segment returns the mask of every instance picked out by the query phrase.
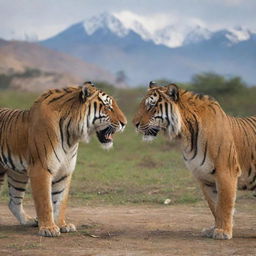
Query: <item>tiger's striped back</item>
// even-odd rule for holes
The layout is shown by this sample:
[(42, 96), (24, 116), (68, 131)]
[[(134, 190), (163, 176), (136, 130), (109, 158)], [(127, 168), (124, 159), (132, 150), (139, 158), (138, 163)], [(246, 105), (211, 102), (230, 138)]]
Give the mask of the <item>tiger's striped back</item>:
[[(30, 177), (31, 182), (33, 197), (34, 198), (40, 227), (39, 234), (45, 236), (55, 236), (59, 235), (59, 230), (67, 232), (76, 230), (73, 224), (67, 227), (64, 220), (67, 197), (72, 174), (75, 168), (78, 148), (78, 143), (82, 140), (89, 142), (91, 136), (96, 133), (99, 140), (103, 147), (108, 148), (112, 146), (113, 142), (113, 134), (124, 129), (127, 121), (124, 115), (113, 98), (95, 87), (90, 81), (81, 86), (64, 88), (65, 89), (54, 89), (46, 92), (37, 99), (29, 110), (13, 110), (4, 108), (0, 110), (0, 186), (3, 182), (6, 173), (8, 177), (9, 193), (10, 197), (9, 208), (21, 224), (36, 225), (38, 221), (28, 216), (23, 209), (22, 202), (25, 193), (28, 180)], [(60, 230), (54, 223), (53, 216), (60, 224)]]
[(256, 191), (256, 117), (237, 118), (227, 115), (216, 100), (208, 96), (191, 92), (180, 88), (176, 84), (171, 84), (167, 86), (160, 86), (154, 83), (150, 83), (148, 92), (140, 104), (139, 109), (133, 121), (139, 132), (141, 132), (146, 140), (152, 140), (161, 131), (170, 139), (176, 139), (180, 144), (186, 166), (191, 171), (198, 181), (214, 217), (215, 222), (214, 226), (203, 231), (203, 235), (217, 239), (232, 239), (232, 234), (234, 206), (237, 188), (245, 190), (251, 190)]

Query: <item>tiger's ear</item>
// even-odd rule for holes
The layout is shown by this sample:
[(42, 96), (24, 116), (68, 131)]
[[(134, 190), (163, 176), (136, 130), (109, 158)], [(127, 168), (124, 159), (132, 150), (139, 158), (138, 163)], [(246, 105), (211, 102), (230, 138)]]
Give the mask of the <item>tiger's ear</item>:
[(157, 85), (154, 81), (150, 81), (149, 86), (150, 89), (157, 87)]
[(84, 81), (80, 94), (80, 100), (83, 104), (87, 99), (87, 98), (91, 96), (95, 90), (95, 85), (90, 81), (86, 81), (85, 83)]
[(93, 87), (95, 87), (95, 86), (91, 81), (87, 81), (82, 84), (84, 85), (89, 85)]
[(177, 102), (179, 99), (179, 89), (177, 85), (175, 84), (169, 84), (167, 87), (167, 93), (171, 99), (175, 102)]
[(91, 95), (89, 88), (87, 86), (83, 86), (80, 93), (79, 98), (80, 96), (80, 100), (83, 104), (85, 102), (87, 98)]

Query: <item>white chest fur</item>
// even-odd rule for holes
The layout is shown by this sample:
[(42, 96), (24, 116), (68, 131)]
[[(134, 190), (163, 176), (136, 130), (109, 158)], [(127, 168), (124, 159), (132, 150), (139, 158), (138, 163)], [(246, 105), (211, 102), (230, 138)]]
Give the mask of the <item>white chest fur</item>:
[(55, 154), (52, 154), (51, 161), (49, 161), (48, 166), (54, 176), (59, 176), (60, 174), (65, 175), (70, 175), (74, 171), (76, 164), (78, 147), (78, 143), (75, 145), (66, 152), (63, 151), (61, 147), (57, 148)]
[(214, 177), (213, 173), (214, 171), (214, 166), (213, 162), (208, 155), (204, 155), (204, 153), (199, 151), (197, 155), (193, 158), (192, 159), (191, 154), (189, 154), (183, 153), (186, 166), (193, 174), (197, 179), (203, 181), (214, 182)]

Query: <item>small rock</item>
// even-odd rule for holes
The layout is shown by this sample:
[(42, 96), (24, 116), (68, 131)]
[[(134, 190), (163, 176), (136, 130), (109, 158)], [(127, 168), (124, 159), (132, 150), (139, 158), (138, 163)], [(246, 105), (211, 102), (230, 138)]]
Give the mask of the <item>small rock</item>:
[(171, 203), (171, 199), (166, 199), (164, 202), (165, 205), (169, 205)]

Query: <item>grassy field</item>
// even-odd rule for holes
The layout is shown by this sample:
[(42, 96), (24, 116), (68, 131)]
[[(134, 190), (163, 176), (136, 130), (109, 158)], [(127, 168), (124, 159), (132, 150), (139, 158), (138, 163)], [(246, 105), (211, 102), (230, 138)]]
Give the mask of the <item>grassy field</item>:
[[(128, 117), (129, 122), (124, 133), (115, 135), (114, 148), (109, 151), (102, 150), (96, 137), (93, 138), (90, 144), (80, 144), (77, 166), (73, 177), (71, 189), (71, 202), (93, 205), (105, 203), (116, 204), (139, 203), (163, 203), (165, 199), (169, 198), (174, 203), (179, 203), (194, 202), (201, 199), (201, 194), (196, 183), (191, 174), (185, 167), (180, 153), (176, 146), (169, 143), (161, 135), (153, 142), (149, 144), (142, 141), (141, 136), (135, 133), (135, 130), (131, 123), (132, 116), (145, 90), (140, 89), (128, 90), (116, 90), (107, 87), (105, 90), (114, 95), (117, 99), (120, 106)], [(38, 95), (23, 92), (5, 91), (0, 91), (0, 107), (23, 108), (29, 108)], [(6, 185), (2, 194), (2, 199), (8, 200)], [(26, 196), (28, 199), (32, 196)]]

